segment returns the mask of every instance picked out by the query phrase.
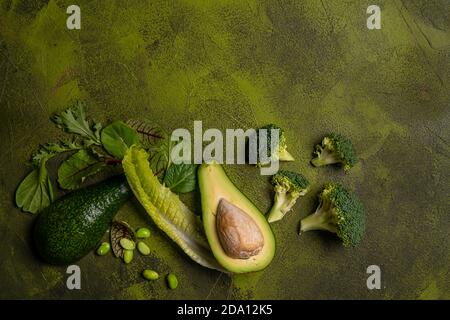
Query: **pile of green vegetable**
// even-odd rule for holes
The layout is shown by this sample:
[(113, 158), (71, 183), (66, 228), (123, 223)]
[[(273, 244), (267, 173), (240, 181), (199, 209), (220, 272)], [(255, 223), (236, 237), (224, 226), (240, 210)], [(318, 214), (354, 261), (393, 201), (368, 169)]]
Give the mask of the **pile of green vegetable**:
[[(365, 217), (363, 204), (354, 192), (337, 183), (328, 182), (319, 194), (319, 204), (316, 212), (300, 221), (300, 234), (307, 231), (314, 230), (328, 231), (336, 234), (342, 240), (344, 247), (359, 245), (365, 231)], [(268, 215), (268, 222), (274, 222), (282, 219), (286, 213), (290, 211), (299, 197), (304, 195), (308, 192), (309, 182), (303, 175), (290, 171), (281, 170), (271, 178), (275, 193), (274, 204)], [(346, 173), (356, 164), (357, 156), (350, 139), (340, 134), (332, 133), (323, 138), (321, 144), (316, 145), (311, 162), (312, 166), (319, 167), (336, 164), (342, 166)], [(286, 150), (284, 137), (280, 142), (279, 150)]]
[[(145, 241), (149, 238), (151, 233), (150, 230), (144, 227), (138, 228), (135, 233), (132, 228), (125, 222), (121, 221), (114, 221), (111, 225), (110, 238), (110, 242), (102, 242), (98, 247), (96, 251), (98, 256), (104, 256), (108, 254), (111, 248), (115, 256), (122, 258), (125, 264), (129, 264), (133, 259), (134, 255), (134, 251), (136, 248), (142, 256), (146, 256), (150, 255), (150, 249)], [(157, 271), (150, 269), (145, 269), (141, 272), (144, 279), (151, 281), (155, 281), (159, 279), (159, 275)], [(167, 284), (170, 289), (176, 289), (178, 285), (178, 279), (173, 273), (169, 273), (166, 277)]]
[[(121, 205), (134, 194), (155, 224), (193, 260), (203, 266), (225, 272), (240, 273), (261, 270), (271, 262), (275, 252), (275, 240), (269, 223), (279, 221), (292, 210), (297, 200), (309, 191), (310, 183), (302, 174), (282, 169), (271, 178), (274, 189), (274, 203), (266, 218), (259, 210), (229, 179), (220, 164), (206, 163), (201, 165), (172, 163), (170, 158), (173, 145), (169, 135), (161, 128), (141, 120), (115, 121), (105, 126), (94, 120), (87, 120), (83, 103), (77, 103), (67, 110), (55, 115), (51, 120), (71, 137), (67, 139), (42, 145), (32, 157), (32, 170), (20, 184), (16, 192), (16, 205), (24, 211), (38, 214), (33, 230), (37, 251), (44, 260), (53, 264), (66, 264), (76, 261), (95, 249), (99, 256), (105, 256), (110, 250), (127, 264), (131, 262), (136, 248), (144, 257), (152, 252), (145, 240), (151, 235), (147, 228), (139, 228), (135, 233), (126, 222), (114, 221), (114, 217)], [(319, 195), (319, 205), (316, 212), (300, 221), (300, 233), (311, 230), (325, 230), (335, 233), (346, 246), (355, 246), (362, 240), (365, 225), (363, 205), (355, 193), (334, 182), (328, 182)], [(340, 164), (346, 172), (355, 165), (357, 157), (350, 140), (342, 135), (333, 133), (324, 138), (316, 148), (311, 163), (317, 167), (330, 164)], [(280, 134), (277, 146), (268, 145), (267, 153), (272, 160), (295, 161), (287, 149), (285, 132), (273, 123), (260, 129), (278, 129)], [(198, 179), (202, 204), (202, 220), (180, 200), (177, 194), (195, 191)], [(155, 270), (145, 269), (142, 276), (150, 281), (160, 278)], [(60, 163), (54, 179), (46, 166), (51, 160)], [(175, 289), (179, 282), (172, 273), (166, 279), (170, 288)], [(72, 191), (56, 199), (54, 180), (62, 191)], [(110, 242), (100, 242), (108, 228), (110, 232)], [(268, 165), (258, 160), (258, 166)]]
[(196, 186), (195, 165), (174, 165), (170, 163), (170, 152), (172, 145), (169, 135), (157, 126), (151, 126), (143, 120), (131, 120), (127, 123), (116, 121), (104, 127), (100, 122), (86, 119), (85, 107), (83, 103), (77, 102), (70, 108), (56, 115), (52, 119), (56, 126), (72, 136), (57, 142), (44, 144), (33, 154), (31, 162), (33, 169), (20, 184), (17, 190), (15, 199), (17, 206), (26, 212), (36, 213), (47, 207), (55, 198), (55, 187), (47, 169), (47, 162), (59, 156), (70, 155), (61, 164), (57, 172), (57, 179), (59, 187), (64, 190), (75, 190), (83, 186), (86, 180), (105, 173), (111, 175), (122, 172), (121, 162), (128, 148), (135, 144), (141, 144), (146, 150), (150, 150), (152, 155), (150, 164), (157, 176), (163, 177), (165, 185), (177, 192), (191, 192)]

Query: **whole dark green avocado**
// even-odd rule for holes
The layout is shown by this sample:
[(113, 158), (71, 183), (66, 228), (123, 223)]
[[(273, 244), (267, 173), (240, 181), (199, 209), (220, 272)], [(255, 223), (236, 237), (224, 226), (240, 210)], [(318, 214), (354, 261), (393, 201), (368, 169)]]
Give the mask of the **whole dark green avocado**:
[(107, 230), (115, 215), (122, 204), (129, 199), (132, 194), (131, 190), (124, 176), (120, 175), (94, 185), (74, 191), (57, 200), (39, 214), (34, 227), (34, 239), (38, 253), (47, 263), (60, 265), (72, 263), (80, 259), (95, 248)]

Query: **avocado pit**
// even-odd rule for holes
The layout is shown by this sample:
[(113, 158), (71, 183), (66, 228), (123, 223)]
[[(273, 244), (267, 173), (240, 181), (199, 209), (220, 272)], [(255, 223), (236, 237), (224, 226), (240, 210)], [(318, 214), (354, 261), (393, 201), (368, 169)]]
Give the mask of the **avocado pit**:
[(247, 259), (258, 254), (262, 249), (264, 245), (264, 238), (260, 229), (253, 219), (248, 214), (238, 207), (223, 198), (219, 202), (216, 214), (216, 227), (219, 240), (224, 251), (229, 257), (237, 259)]

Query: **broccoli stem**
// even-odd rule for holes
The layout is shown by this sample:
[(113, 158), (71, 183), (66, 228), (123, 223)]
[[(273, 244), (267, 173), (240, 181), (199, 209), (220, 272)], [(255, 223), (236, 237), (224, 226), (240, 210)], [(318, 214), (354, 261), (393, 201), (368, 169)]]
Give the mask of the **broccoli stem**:
[(318, 155), (310, 161), (312, 165), (316, 167), (325, 166), (325, 165), (338, 163), (339, 161), (334, 154), (335, 153), (330, 152), (326, 149), (322, 149), (320, 153), (316, 154)]
[(287, 212), (284, 208), (288, 200), (286, 194), (287, 193), (283, 193), (277, 192), (275, 196), (274, 204), (268, 214), (268, 218), (267, 218), (269, 223), (275, 222), (281, 220)]
[(280, 161), (293, 161), (295, 160), (293, 156), (285, 149), (279, 151), (278, 156)]
[(300, 230), (299, 234), (312, 230), (322, 230), (337, 233), (337, 229), (333, 222), (333, 215), (331, 209), (326, 209), (320, 205), (316, 211), (316, 212), (312, 214), (301, 220), (300, 225)]

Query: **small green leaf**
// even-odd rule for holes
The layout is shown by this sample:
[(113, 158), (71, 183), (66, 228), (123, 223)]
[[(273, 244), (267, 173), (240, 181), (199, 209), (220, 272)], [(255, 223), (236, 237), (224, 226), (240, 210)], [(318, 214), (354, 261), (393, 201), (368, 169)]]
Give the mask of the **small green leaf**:
[(58, 170), (58, 181), (60, 185), (63, 189), (67, 189), (71, 190), (79, 188), (86, 178), (93, 175), (97, 173), (106, 167), (106, 163), (101, 159), (100, 159), (88, 150), (82, 149), (71, 156), (62, 163)]
[(145, 120), (129, 119), (126, 124), (135, 129), (140, 139), (141, 146), (149, 152), (149, 163), (152, 170), (157, 177), (161, 180), (164, 178), (165, 173), (171, 162), (170, 155), (173, 145), (173, 143), (170, 139), (170, 135), (162, 128)]
[(40, 168), (35, 169), (27, 175), (25, 179), (21, 183), (16, 191), (15, 197), (16, 205), (25, 212), (36, 213), (48, 206), (54, 199), (54, 193), (53, 186), (48, 174), (44, 161)]
[(144, 149), (148, 149), (158, 144), (162, 140), (166, 137), (164, 130), (157, 126), (145, 120), (131, 119), (125, 123), (134, 129), (135, 129), (140, 139), (141, 144)]
[(111, 226), (110, 233), (110, 237), (111, 247), (115, 256), (117, 257), (124, 258), (124, 250), (120, 244), (121, 239), (126, 239), (134, 241), (135, 237), (134, 233), (130, 226), (126, 222), (120, 221), (113, 221)]
[(176, 164), (172, 163), (167, 170), (163, 181), (166, 187), (170, 188), (174, 192), (181, 193), (185, 193), (193, 191), (196, 187), (197, 181), (196, 175), (197, 169), (197, 165), (193, 164)]
[(61, 153), (73, 151), (82, 149), (83, 147), (81, 143), (75, 139), (69, 139), (71, 140), (66, 140), (55, 143), (48, 143), (41, 145), (37, 152), (34, 153), (32, 157), (32, 162), (34, 166), (39, 167), (41, 166), (41, 162), (46, 161), (51, 158)]
[(157, 177), (158, 176), (161, 180), (165, 175), (166, 171), (170, 165), (171, 161), (171, 151), (174, 143), (170, 140), (170, 136), (166, 133), (164, 133), (163, 138), (153, 145), (148, 148), (149, 158), (149, 163), (150, 167)]
[(85, 108), (84, 104), (82, 102), (78, 102), (70, 108), (55, 115), (52, 119), (58, 127), (69, 133), (77, 134), (88, 140), (85, 141), (86, 145), (96, 144), (99, 145), (100, 143), (100, 131), (102, 127), (100, 123), (94, 121), (90, 122), (86, 119)]
[(127, 125), (121, 121), (116, 121), (104, 128), (101, 132), (101, 141), (106, 151), (116, 158), (121, 159), (123, 158), (127, 150), (131, 145), (139, 143), (139, 138), (135, 130)]

